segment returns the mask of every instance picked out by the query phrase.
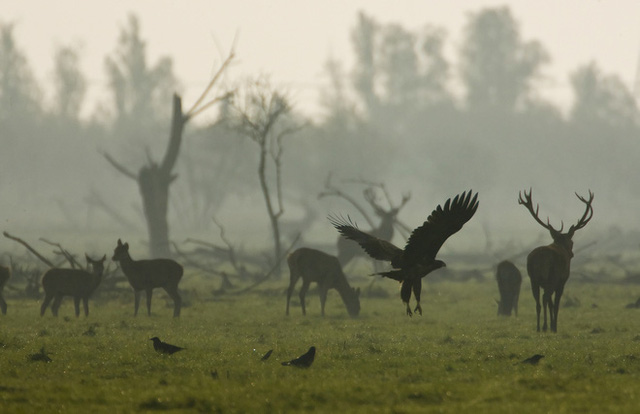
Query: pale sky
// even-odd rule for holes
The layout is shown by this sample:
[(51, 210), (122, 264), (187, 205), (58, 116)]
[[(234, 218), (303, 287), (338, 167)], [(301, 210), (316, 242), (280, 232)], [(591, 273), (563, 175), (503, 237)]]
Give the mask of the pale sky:
[(519, 1), (465, 0), (448, 1), (406, 0), (241, 0), (227, 1), (205, 0), (54, 0), (0, 0), (0, 21), (17, 24), (14, 33), (19, 45), (27, 54), (32, 67), (42, 84), (51, 81), (53, 51), (57, 45), (77, 44), (82, 46), (82, 67), (90, 82), (90, 98), (102, 95), (106, 89), (104, 60), (115, 48), (120, 28), (125, 24), (129, 13), (135, 13), (140, 19), (143, 39), (147, 40), (150, 62), (154, 63), (159, 56), (172, 56), (176, 75), (185, 87), (184, 96), (187, 105), (203, 87), (221, 60), (221, 53), (227, 52), (237, 35), (237, 61), (228, 74), (232, 79), (265, 74), (289, 90), (297, 107), (309, 113), (317, 111), (318, 91), (324, 85), (323, 66), (329, 56), (342, 61), (346, 69), (351, 69), (352, 53), (349, 34), (356, 22), (358, 11), (362, 10), (382, 23), (398, 23), (409, 29), (417, 30), (428, 24), (447, 28), (449, 58), (454, 58), (460, 45), (460, 37), (469, 12), (507, 4), (520, 24), (524, 40), (538, 40), (546, 47), (553, 60), (547, 72), (550, 78), (541, 94), (566, 105), (569, 100), (568, 75), (579, 66), (594, 60), (607, 73), (618, 75), (630, 88), (634, 86), (640, 48), (640, 1), (552, 0)]

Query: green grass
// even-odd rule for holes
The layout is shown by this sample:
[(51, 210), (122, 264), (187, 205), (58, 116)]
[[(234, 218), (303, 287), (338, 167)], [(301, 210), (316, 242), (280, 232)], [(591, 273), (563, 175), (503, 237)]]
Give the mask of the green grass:
[[(423, 316), (406, 317), (394, 281), (379, 282), (391, 295), (387, 298), (362, 298), (361, 317), (349, 319), (336, 291), (329, 294), (326, 318), (320, 317), (317, 293), (308, 293), (307, 317), (302, 317), (296, 295), (289, 318), (285, 316), (285, 281), (264, 287), (265, 294), (214, 297), (203, 293), (189, 295), (191, 304), (176, 321), (159, 290), (154, 297), (153, 315), (132, 317), (133, 305), (129, 300), (91, 301), (91, 316), (75, 318), (71, 299), (65, 299), (57, 319), (48, 314), (40, 318), (38, 301), (9, 299), (9, 315), (0, 318), (0, 412), (181, 412), (348, 412), (352, 413), (469, 412), (555, 412), (637, 412), (640, 404), (640, 310), (623, 309), (640, 295), (640, 287), (569, 283), (564, 294), (580, 300), (580, 306), (561, 308), (557, 334), (535, 332), (535, 310), (527, 282), (522, 287), (519, 318), (497, 318), (495, 301), (497, 289), (492, 280), (482, 282), (423, 284)], [(311, 344), (317, 347), (316, 361), (308, 370), (280, 366), (281, 362), (304, 353)], [(156, 354), (149, 339), (153, 336), (188, 349), (170, 356)], [(43, 348), (51, 355), (52, 363), (30, 361), (27, 357)], [(537, 352), (546, 356), (537, 367), (518, 363)], [(259, 358), (270, 349), (275, 350), (269, 360), (262, 363)]]

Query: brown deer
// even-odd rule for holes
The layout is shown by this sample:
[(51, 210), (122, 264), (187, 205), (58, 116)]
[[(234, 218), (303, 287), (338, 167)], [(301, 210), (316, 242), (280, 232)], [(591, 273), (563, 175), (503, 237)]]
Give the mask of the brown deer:
[(522, 278), (520, 271), (511, 261), (506, 260), (498, 263), (496, 274), (496, 278), (500, 295), (500, 301), (498, 301), (498, 315), (507, 316), (511, 316), (512, 311), (514, 311), (516, 318), (518, 314), (518, 304)]
[(80, 310), (79, 306), (82, 299), (85, 316), (89, 315), (88, 300), (91, 295), (101, 283), (106, 255), (101, 259), (95, 261), (85, 254), (87, 262), (93, 268), (91, 273), (81, 269), (73, 269), (53, 268), (48, 270), (44, 275), (42, 279), (42, 284), (45, 295), (40, 311), (41, 316), (44, 316), (46, 310), (52, 300), (54, 301), (51, 307), (54, 316), (58, 316), (58, 311), (64, 296), (72, 296), (74, 300), (75, 314), (79, 318)]
[(159, 287), (163, 288), (174, 301), (174, 317), (178, 317), (180, 313), (182, 301), (178, 291), (178, 286), (183, 274), (183, 267), (173, 260), (169, 259), (133, 260), (129, 253), (129, 246), (127, 242), (123, 244), (119, 238), (111, 260), (119, 262), (121, 268), (133, 289), (135, 302), (134, 315), (137, 316), (140, 299), (140, 294), (143, 289), (146, 293), (146, 302), (149, 316), (151, 313), (151, 302), (153, 289)]
[(544, 308), (544, 318), (543, 331), (547, 332), (547, 308), (549, 311), (551, 332), (557, 332), (557, 320), (560, 301), (564, 287), (570, 275), (570, 263), (573, 256), (573, 243), (572, 238), (576, 230), (583, 229), (593, 216), (592, 203), (595, 195), (589, 189), (589, 200), (585, 199), (576, 193), (577, 198), (586, 205), (585, 212), (575, 225), (572, 225), (566, 233), (562, 233), (563, 227), (562, 222), (560, 230), (556, 230), (550, 223), (548, 218), (546, 225), (538, 216), (539, 205), (533, 208), (531, 189), (528, 194), (525, 190), (523, 196), (520, 192), (518, 202), (526, 207), (537, 223), (549, 231), (553, 240), (552, 244), (535, 248), (527, 257), (527, 269), (531, 284), (532, 292), (536, 302), (537, 322), (537, 331), (540, 331), (540, 314), (541, 310), (540, 299), (540, 288), (544, 290), (542, 308)]
[(10, 277), (10, 269), (4, 266), (0, 266), (0, 308), (3, 315), (6, 315), (7, 309), (7, 304), (3, 296), (3, 289), (7, 282)]
[[(394, 226), (399, 212), (410, 199), (410, 194), (404, 194), (400, 205), (387, 210), (381, 207), (375, 200), (375, 193), (370, 187), (364, 191), (364, 196), (366, 200), (371, 206), (376, 214), (381, 220), (379, 226), (368, 233), (380, 239), (391, 241), (394, 233)], [(358, 244), (353, 241), (343, 237), (339, 237), (337, 243), (337, 257), (342, 266), (346, 266), (355, 256), (366, 256), (366, 253), (360, 248)]]
[(317, 282), (319, 291), (322, 317), (324, 313), (328, 289), (336, 289), (340, 295), (350, 316), (354, 317), (358, 315), (360, 310), (359, 294), (361, 290), (352, 288), (349, 284), (344, 274), (337, 258), (321, 251), (309, 248), (299, 248), (290, 254), (287, 259), (290, 272), (290, 282), (287, 293), (286, 315), (289, 315), (289, 309), (290, 299), (297, 281), (302, 278), (303, 282), (299, 295), (303, 315), (306, 315), (305, 296), (311, 282)]

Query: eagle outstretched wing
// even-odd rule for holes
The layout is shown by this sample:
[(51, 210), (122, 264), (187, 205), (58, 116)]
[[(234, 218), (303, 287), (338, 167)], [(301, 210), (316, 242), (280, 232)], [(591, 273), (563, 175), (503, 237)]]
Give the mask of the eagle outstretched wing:
[(472, 189), (454, 197), (453, 201), (449, 198), (442, 208), (439, 204), (422, 225), (414, 230), (408, 240), (404, 250), (404, 265), (415, 264), (425, 260), (434, 260), (440, 248), (449, 237), (459, 231), (467, 221), (469, 221), (475, 213), (479, 203), (477, 199), (478, 193), (472, 194)]
[(379, 260), (392, 262), (392, 265), (402, 257), (403, 251), (391, 243), (364, 232), (358, 229), (356, 224), (347, 216), (347, 218), (334, 216), (329, 215), (327, 218), (336, 229), (346, 238), (354, 241), (358, 243), (368, 255), (374, 259)]

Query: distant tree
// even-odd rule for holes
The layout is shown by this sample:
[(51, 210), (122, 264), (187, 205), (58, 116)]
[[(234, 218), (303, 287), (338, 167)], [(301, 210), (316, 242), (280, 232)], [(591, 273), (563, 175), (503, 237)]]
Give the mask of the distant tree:
[(121, 29), (118, 40), (118, 47), (112, 56), (106, 58), (105, 63), (112, 99), (110, 109), (114, 136), (127, 140), (135, 139), (144, 146), (156, 136), (161, 133), (170, 115), (172, 96), (176, 88), (177, 82), (173, 74), (172, 61), (169, 57), (163, 57), (153, 66), (148, 66), (146, 54), (146, 42), (141, 39), (139, 19), (134, 15), (130, 15), (126, 26)]
[(511, 112), (525, 107), (532, 98), (534, 82), (540, 74), (542, 66), (549, 61), (549, 56), (541, 44), (535, 41), (526, 42), (521, 39), (518, 24), (511, 14), (509, 7), (504, 7), (485, 9), (471, 15), (466, 27), (461, 54), (461, 76), (466, 89), (466, 104), (471, 109), (484, 109)]
[(589, 129), (595, 124), (600, 124), (619, 129), (628, 129), (638, 126), (639, 117), (638, 108), (632, 93), (617, 76), (604, 75), (595, 63), (591, 63), (576, 70), (571, 76), (571, 82), (575, 98), (570, 114), (571, 121), (578, 125), (582, 125)]
[(87, 82), (80, 68), (79, 49), (68, 46), (57, 48), (54, 59), (54, 86), (55, 90), (53, 115), (58, 117), (65, 121), (78, 122), (83, 102), (86, 94), (87, 86)]
[(14, 37), (14, 24), (0, 23), (0, 124), (5, 125), (26, 124), (33, 125), (42, 114), (41, 97), (41, 91), (32, 72), (25, 55), (19, 48)]

